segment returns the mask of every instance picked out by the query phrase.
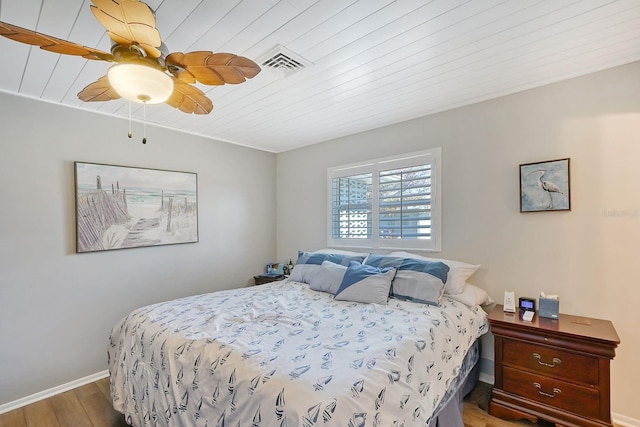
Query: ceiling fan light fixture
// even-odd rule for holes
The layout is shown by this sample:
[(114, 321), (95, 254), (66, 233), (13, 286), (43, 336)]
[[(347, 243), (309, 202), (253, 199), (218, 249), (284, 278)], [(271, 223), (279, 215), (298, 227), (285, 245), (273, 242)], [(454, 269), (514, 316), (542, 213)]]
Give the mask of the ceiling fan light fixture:
[(214, 86), (229, 84), (238, 84), (255, 77), (261, 70), (260, 66), (248, 58), (229, 53), (215, 53), (211, 51), (177, 52), (169, 53), (156, 27), (157, 23), (153, 9), (142, 0), (129, 1), (119, 0), (92, 0), (91, 12), (106, 29), (112, 43), (111, 53), (100, 50), (0, 21), (0, 37), (6, 37), (17, 42), (39, 47), (44, 50), (65, 55), (79, 56), (88, 59), (115, 63), (105, 76), (88, 85), (77, 94), (81, 102), (103, 102), (122, 98), (145, 105), (165, 102), (170, 106), (188, 114), (209, 114), (213, 108), (213, 102), (195, 84)]
[(145, 65), (125, 63), (121, 63), (110, 67), (107, 74), (109, 82), (115, 91), (122, 97), (134, 102), (146, 104), (156, 104), (165, 102), (173, 93), (174, 85), (171, 77), (159, 69)]

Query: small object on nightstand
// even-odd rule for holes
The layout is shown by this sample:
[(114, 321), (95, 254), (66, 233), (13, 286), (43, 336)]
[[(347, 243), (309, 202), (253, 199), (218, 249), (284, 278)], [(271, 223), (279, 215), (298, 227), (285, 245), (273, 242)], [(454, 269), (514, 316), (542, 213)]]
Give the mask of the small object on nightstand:
[(532, 311), (525, 310), (523, 313), (522, 317), (524, 321), (531, 322), (535, 313), (536, 312)]
[(284, 264), (282, 263), (269, 263), (271, 264), (267, 264), (266, 268), (268, 276), (269, 275), (284, 275)]
[(503, 310), (506, 312), (515, 313), (515, 293), (512, 291), (505, 291), (504, 296), (504, 306)]
[(559, 300), (557, 295), (546, 295), (542, 292), (539, 299), (539, 315), (546, 318), (557, 319), (559, 316)]
[(519, 309), (523, 311), (530, 311), (535, 312), (536, 310), (536, 300), (532, 298), (523, 297), (519, 297)]

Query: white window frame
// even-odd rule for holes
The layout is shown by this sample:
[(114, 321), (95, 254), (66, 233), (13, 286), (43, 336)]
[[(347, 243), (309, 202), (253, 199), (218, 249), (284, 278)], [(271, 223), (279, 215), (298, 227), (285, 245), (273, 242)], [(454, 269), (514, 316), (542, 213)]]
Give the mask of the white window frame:
[[(327, 173), (327, 243), (329, 247), (380, 249), (410, 249), (428, 251), (441, 251), (441, 147), (362, 162), (328, 168)], [(379, 184), (378, 180), (380, 171), (417, 166), (431, 164), (431, 237), (427, 239), (379, 239)], [(332, 182), (334, 178), (347, 177), (367, 173), (372, 173), (372, 225), (371, 238), (333, 238), (332, 231)]]

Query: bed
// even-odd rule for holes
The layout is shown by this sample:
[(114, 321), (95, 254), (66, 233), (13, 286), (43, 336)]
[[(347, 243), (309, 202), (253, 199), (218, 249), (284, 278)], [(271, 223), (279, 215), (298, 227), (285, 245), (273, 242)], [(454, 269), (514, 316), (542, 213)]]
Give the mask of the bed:
[(332, 293), (315, 290), (307, 283), (289, 279), (264, 285), (193, 296), (143, 307), (132, 312), (115, 325), (110, 336), (108, 352), (111, 390), (114, 408), (124, 414), (127, 423), (134, 426), (350, 426), (435, 426), (439, 415), (460, 420), (439, 425), (462, 425), (459, 406), (462, 395), (467, 392), (479, 356), (478, 339), (488, 329), (485, 312), (478, 306), (469, 306), (444, 295), (437, 306), (396, 298), (382, 304), (339, 300)]

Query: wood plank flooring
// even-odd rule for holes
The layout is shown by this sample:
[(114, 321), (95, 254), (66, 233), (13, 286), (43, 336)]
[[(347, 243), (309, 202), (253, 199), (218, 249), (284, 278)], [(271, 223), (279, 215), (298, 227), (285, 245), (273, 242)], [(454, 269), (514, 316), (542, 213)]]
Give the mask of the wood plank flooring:
[[(123, 427), (127, 426), (123, 416), (112, 408), (108, 378), (103, 379), (49, 398), (0, 415), (0, 427)], [(474, 390), (465, 401), (464, 412), (464, 421), (465, 427), (481, 427), (552, 426), (552, 424), (533, 424), (527, 421), (517, 422), (507, 422), (491, 416), (482, 408), (486, 408), (491, 386), (480, 381)]]
[(112, 408), (108, 377), (49, 398), (0, 415), (0, 427), (122, 427), (127, 426), (123, 416)]

